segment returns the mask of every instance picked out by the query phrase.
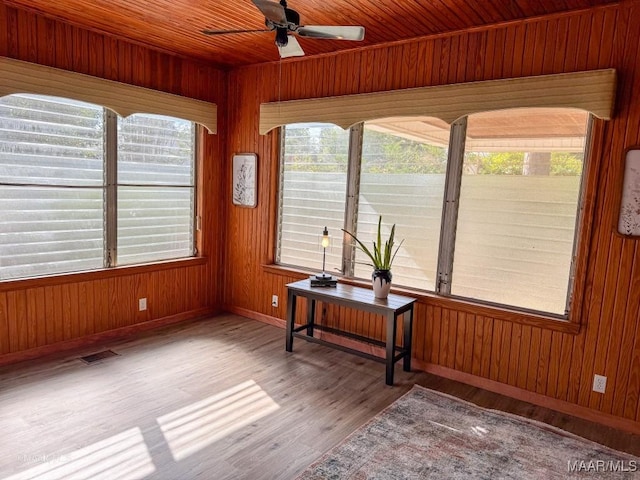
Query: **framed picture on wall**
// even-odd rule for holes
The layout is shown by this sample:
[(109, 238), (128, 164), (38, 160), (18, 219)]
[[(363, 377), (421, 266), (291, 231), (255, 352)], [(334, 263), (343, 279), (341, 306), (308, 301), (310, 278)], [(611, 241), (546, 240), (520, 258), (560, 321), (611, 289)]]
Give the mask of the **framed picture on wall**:
[(640, 147), (635, 147), (627, 150), (625, 161), (625, 167), (623, 181), (621, 202), (618, 227), (618, 232), (626, 236), (640, 236)]
[(248, 154), (237, 154), (233, 156), (232, 169), (233, 167), (233, 179), (232, 192), (233, 204), (238, 206), (252, 208), (257, 205), (257, 156), (254, 154)]

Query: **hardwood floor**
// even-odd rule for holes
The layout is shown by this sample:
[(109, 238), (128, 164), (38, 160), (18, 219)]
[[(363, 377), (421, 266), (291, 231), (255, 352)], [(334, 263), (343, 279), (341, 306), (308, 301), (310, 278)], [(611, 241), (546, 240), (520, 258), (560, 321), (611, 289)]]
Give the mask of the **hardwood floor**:
[[(612, 447), (640, 456), (639, 437), (424, 373), (405, 373), (397, 364), (394, 388), (384, 385), (384, 365), (296, 339), (293, 354), (284, 352), (284, 330), (233, 315), (177, 325), (74, 354), (0, 368), (0, 479), (47, 479), (87, 478), (208, 479), (290, 479), (327, 450), (411, 388), (415, 383), (460, 397), (486, 407), (507, 411), (552, 424)], [(88, 365), (78, 357), (109, 348), (119, 355)]]

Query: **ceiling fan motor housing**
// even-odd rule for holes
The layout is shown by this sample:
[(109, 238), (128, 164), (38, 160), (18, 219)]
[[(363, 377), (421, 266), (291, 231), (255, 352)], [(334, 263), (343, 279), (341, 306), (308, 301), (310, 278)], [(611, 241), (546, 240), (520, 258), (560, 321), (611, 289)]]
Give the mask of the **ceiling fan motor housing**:
[(276, 35), (275, 42), (278, 47), (283, 47), (287, 46), (288, 42), (288, 29), (278, 27), (276, 30)]
[(287, 22), (286, 26), (276, 26), (276, 38), (275, 42), (278, 47), (284, 47), (288, 45), (288, 31), (295, 31), (299, 25), (300, 21), (300, 15), (295, 11), (286, 7), (286, 3), (281, 2), (283, 5)]
[(289, 25), (289, 29), (295, 30), (295, 27), (299, 26), (300, 22), (300, 15), (295, 11), (291, 9), (285, 7), (285, 14), (287, 21)]

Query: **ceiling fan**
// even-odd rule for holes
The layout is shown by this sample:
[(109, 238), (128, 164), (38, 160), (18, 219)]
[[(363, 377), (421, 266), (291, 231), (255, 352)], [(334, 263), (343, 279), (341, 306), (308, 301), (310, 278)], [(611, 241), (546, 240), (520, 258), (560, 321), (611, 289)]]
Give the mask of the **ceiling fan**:
[(278, 3), (270, 0), (252, 0), (253, 4), (260, 10), (265, 17), (265, 23), (266, 29), (224, 30), (203, 30), (202, 33), (209, 35), (216, 35), (242, 33), (276, 32), (275, 42), (279, 50), (281, 58), (297, 56), (303, 56), (304, 52), (293, 33), (302, 37), (319, 39), (346, 40), (360, 41), (364, 39), (364, 26), (336, 26), (314, 25), (300, 26), (300, 15), (295, 11), (288, 8), (286, 0), (282, 0)]

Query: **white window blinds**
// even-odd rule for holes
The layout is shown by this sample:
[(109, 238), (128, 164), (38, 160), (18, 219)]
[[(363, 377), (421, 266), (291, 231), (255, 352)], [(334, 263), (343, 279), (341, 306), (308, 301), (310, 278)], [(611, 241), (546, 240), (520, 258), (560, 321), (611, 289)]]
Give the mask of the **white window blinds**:
[(102, 108), (74, 101), (28, 95), (14, 95), (0, 99), (0, 208), (0, 280), (98, 268), (103, 267), (103, 201), (104, 125)]

